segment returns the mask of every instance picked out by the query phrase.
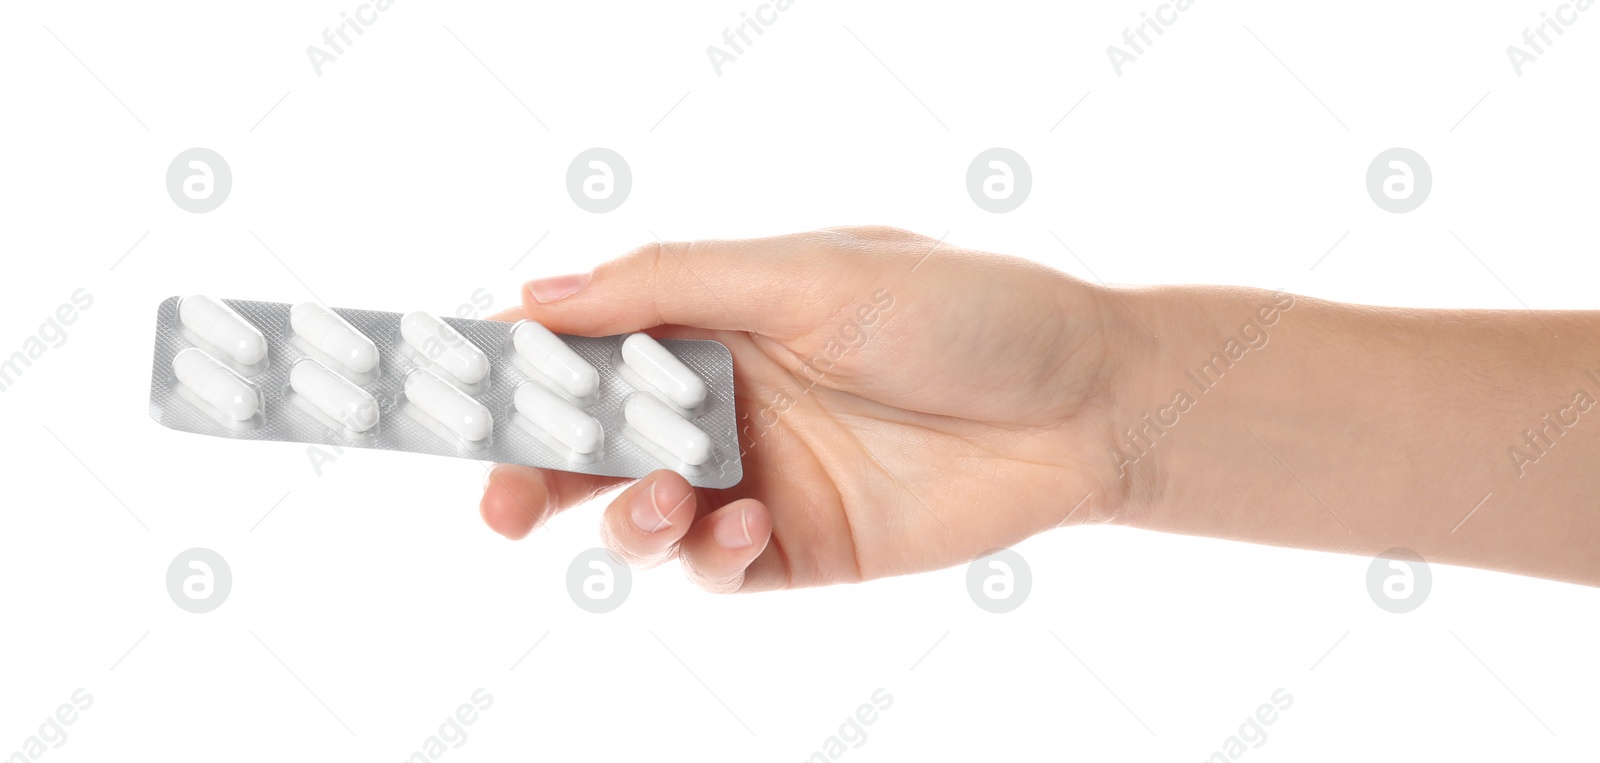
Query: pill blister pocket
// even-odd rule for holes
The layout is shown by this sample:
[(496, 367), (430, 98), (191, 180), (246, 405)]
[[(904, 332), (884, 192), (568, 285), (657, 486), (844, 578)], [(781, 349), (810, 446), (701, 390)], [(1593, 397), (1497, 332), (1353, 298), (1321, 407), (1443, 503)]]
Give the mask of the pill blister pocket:
[(712, 340), (652, 339), (642, 334), (590, 337), (550, 334), (539, 325), (283, 303), (209, 298), (198, 295), (165, 299), (157, 311), (149, 410), (154, 421), (175, 430), (235, 439), (298, 442), (423, 453), (633, 479), (665, 467), (680, 472), (695, 487), (727, 488), (742, 479), (734, 397), (732, 357), (726, 346)]

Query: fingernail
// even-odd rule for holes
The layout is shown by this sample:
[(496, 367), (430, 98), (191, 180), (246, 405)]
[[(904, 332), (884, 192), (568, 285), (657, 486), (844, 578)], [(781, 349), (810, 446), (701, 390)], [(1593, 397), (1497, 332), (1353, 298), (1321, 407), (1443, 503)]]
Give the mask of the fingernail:
[(570, 296), (582, 289), (588, 282), (590, 278), (588, 273), (583, 274), (558, 276), (530, 281), (527, 285), (529, 290), (537, 301), (541, 303), (552, 303)]
[(733, 550), (740, 549), (750, 546), (753, 542), (748, 529), (748, 508), (741, 507), (736, 515), (726, 517), (718, 524), (713, 533), (718, 544), (727, 549)]
[(646, 533), (654, 533), (672, 527), (671, 518), (689, 499), (692, 494), (686, 494), (669, 507), (665, 503), (673, 499), (669, 496), (663, 495), (666, 491), (665, 483), (658, 480), (633, 497), (630, 512), (632, 520), (638, 529)]

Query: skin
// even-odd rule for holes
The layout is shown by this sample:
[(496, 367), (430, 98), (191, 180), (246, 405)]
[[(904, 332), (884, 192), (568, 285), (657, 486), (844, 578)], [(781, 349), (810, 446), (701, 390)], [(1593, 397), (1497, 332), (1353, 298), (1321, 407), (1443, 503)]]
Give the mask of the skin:
[[(479, 509), (488, 526), (510, 539), (523, 538), (554, 513), (622, 486), (601, 519), (604, 541), (617, 555), (641, 567), (679, 558), (688, 577), (712, 592), (754, 591), (861, 581), (958, 565), (1056, 526), (1102, 523), (1367, 555), (1405, 547), (1427, 559), (1600, 585), (1599, 410), (1580, 412), (1575, 391), (1600, 398), (1600, 313), (1410, 310), (1346, 305), (1256, 290), (1183, 287), (1114, 289), (1087, 283), (1026, 260), (965, 250), (891, 228), (843, 228), (761, 239), (650, 244), (586, 273), (527, 283), (521, 308), (496, 317), (535, 320), (558, 333), (598, 336), (645, 330), (658, 337), (715, 338), (733, 352), (745, 477), (731, 490), (691, 489), (681, 476), (663, 469), (636, 482), (499, 464), (492, 471)], [(1572, 422), (1532, 448), (1523, 437), (1548, 411)], [(1511, 445), (1538, 459), (1517, 463), (1507, 454)], [(1210, 376), (1190, 378), (1220, 352)]]

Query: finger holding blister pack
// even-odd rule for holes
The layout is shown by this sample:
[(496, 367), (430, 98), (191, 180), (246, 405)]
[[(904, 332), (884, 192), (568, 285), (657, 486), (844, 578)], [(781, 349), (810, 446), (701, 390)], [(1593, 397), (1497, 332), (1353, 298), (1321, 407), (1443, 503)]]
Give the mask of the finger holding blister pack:
[(644, 334), (592, 337), (558, 336), (536, 323), (441, 318), (424, 312), (397, 313), (329, 308), (309, 301), (296, 304), (215, 299), (199, 295), (165, 300), (158, 311), (150, 403), (151, 417), (167, 428), (235, 439), (327, 443), (350, 447), (427, 453), (610, 476), (641, 477), (663, 466), (679, 471), (696, 487), (729, 488), (741, 479), (731, 355), (725, 346), (710, 340), (657, 340)]

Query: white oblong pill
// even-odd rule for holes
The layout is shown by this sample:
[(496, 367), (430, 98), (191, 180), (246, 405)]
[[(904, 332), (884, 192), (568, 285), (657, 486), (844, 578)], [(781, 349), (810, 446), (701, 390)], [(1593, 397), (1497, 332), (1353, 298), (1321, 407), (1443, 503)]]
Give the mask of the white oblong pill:
[(173, 358), (173, 370), (179, 381), (196, 395), (233, 421), (246, 421), (255, 416), (260, 407), (260, 397), (255, 388), (231, 369), (202, 350), (191, 347), (178, 352)]
[(621, 352), (623, 361), (646, 381), (666, 395), (673, 403), (686, 410), (697, 409), (706, 400), (707, 386), (702, 379), (662, 345), (647, 334), (636, 333), (629, 336), (623, 341)]
[(594, 454), (599, 448), (602, 440), (602, 427), (598, 421), (564, 399), (534, 382), (524, 382), (515, 390), (514, 399), (515, 410), (575, 453), (582, 455)]
[(378, 424), (379, 408), (376, 399), (367, 392), (315, 360), (304, 359), (294, 365), (290, 373), (290, 385), (295, 393), (303, 396), (325, 415), (354, 432), (365, 432)]
[(484, 351), (474, 345), (452, 327), (433, 315), (420, 311), (414, 311), (403, 316), (401, 323), (402, 338), (411, 346), (464, 384), (472, 385), (482, 381), (489, 371), (489, 361)]
[(524, 320), (513, 329), (513, 347), (520, 357), (560, 386), (567, 393), (580, 400), (589, 398), (597, 392), (599, 387), (599, 375), (595, 368), (581, 357), (556, 335), (538, 323)]
[(204, 295), (195, 294), (181, 298), (178, 307), (179, 317), (183, 324), (206, 342), (228, 354), (232, 359), (244, 366), (254, 366), (265, 358), (267, 351), (267, 341), (259, 330), (236, 312), (220, 301)]
[(355, 373), (362, 374), (372, 371), (380, 358), (375, 343), (331, 309), (314, 302), (303, 302), (292, 306), (290, 313), (290, 325), (295, 334), (302, 337), (317, 349)]
[(646, 438), (686, 464), (696, 466), (706, 463), (711, 456), (711, 442), (708, 434), (685, 419), (659, 400), (645, 392), (629, 396), (624, 406), (624, 412), (627, 423)]
[(426, 369), (415, 369), (406, 377), (404, 386), (406, 398), (423, 412), (468, 442), (482, 441), (488, 437), (492, 429), (492, 418), (487, 408), (473, 398)]

